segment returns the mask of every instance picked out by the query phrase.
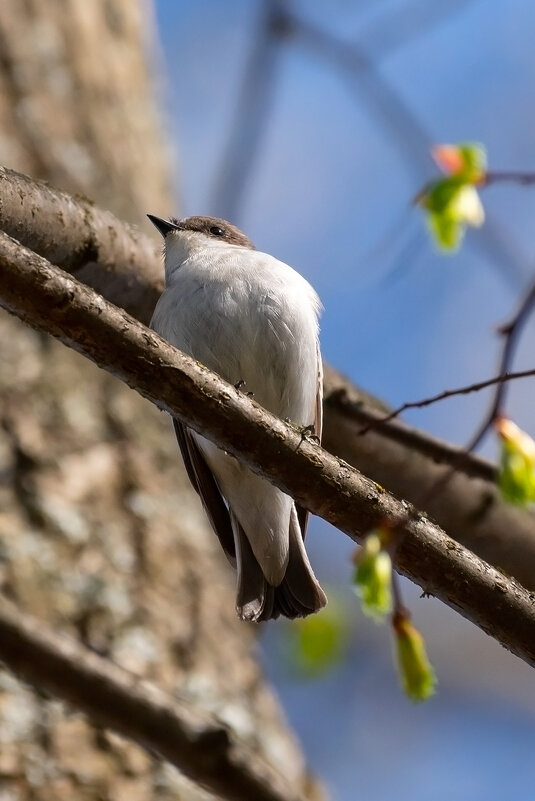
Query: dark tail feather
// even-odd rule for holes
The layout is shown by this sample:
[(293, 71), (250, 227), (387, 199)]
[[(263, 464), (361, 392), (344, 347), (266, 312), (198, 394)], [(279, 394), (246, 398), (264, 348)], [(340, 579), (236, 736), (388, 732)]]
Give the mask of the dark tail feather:
[(236, 552), (237, 570), (237, 589), (236, 608), (238, 616), (243, 620), (257, 622), (279, 616), (273, 614), (274, 597), (275, 591), (273, 587), (268, 584), (257, 561), (247, 538), (235, 516), (231, 511), (231, 519), (234, 532)]
[(282, 615), (291, 619), (306, 616), (325, 606), (327, 599), (312, 570), (306, 553), (296, 512), (293, 507), (290, 523), (289, 538), (289, 561), (284, 579), (278, 587), (271, 586), (265, 578), (242, 528), (235, 517), (231, 514), (236, 546), (238, 582), (236, 608), (240, 618), (255, 622), (259, 622), (277, 618)]
[(280, 586), (275, 588), (274, 613), (279, 613), (289, 618), (304, 617), (324, 607), (328, 601), (325, 594), (315, 576), (307, 556), (295, 507), (293, 507), (291, 516), (289, 534), (289, 561), (285, 576)]

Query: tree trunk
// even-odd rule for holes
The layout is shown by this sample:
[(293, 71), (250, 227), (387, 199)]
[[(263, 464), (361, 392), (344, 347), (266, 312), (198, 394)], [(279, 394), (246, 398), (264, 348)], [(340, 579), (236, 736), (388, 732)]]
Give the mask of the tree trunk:
[[(2, 358), (0, 364), (0, 578), (2, 591), (34, 615), (42, 617), (124, 667), (217, 714), (287, 778), (293, 788), (318, 798), (319, 788), (307, 777), (300, 752), (256, 663), (254, 632), (234, 616), (234, 580), (185, 477), (168, 420), (135, 394), (69, 350), (1, 314)], [(170, 161), (156, 110), (152, 64), (154, 25), (147, 3), (139, 0), (21, 0), (0, 5), (0, 162), (69, 191), (85, 195), (133, 222), (144, 225), (144, 213), (173, 211)], [(111, 801), (178, 798), (201, 799), (209, 796), (175, 771), (121, 738), (96, 728), (58, 702), (41, 697), (5, 673), (0, 673), (0, 789), (15, 799), (107, 799)]]

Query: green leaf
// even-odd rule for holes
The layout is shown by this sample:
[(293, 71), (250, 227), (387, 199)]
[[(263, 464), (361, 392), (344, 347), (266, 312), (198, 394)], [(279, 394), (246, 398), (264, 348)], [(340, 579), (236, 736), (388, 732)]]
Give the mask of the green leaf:
[(433, 153), (436, 160), (446, 174), (430, 184), (418, 199), (418, 203), (426, 210), (427, 223), (434, 242), (441, 250), (453, 252), (458, 249), (467, 226), (478, 227), (484, 223), (484, 211), (476, 186), (484, 177), (486, 166), (486, 156), (484, 148), (477, 144), (467, 143), (459, 145), (442, 145), (434, 148)]
[(437, 681), (434, 670), (427, 656), (424, 639), (420, 633), (406, 616), (398, 615), (394, 623), (394, 629), (396, 637), (396, 655), (398, 670), (402, 686), (409, 699), (415, 702), (425, 701), (435, 694)]
[(331, 599), (328, 606), (320, 612), (293, 623), (289, 632), (291, 661), (295, 669), (300, 673), (310, 678), (319, 676), (331, 669), (341, 661), (347, 646), (348, 634), (346, 619), (341, 607)]
[(438, 179), (429, 186), (426, 193), (421, 200), (421, 204), (430, 212), (438, 214), (450, 213), (454, 213), (455, 207), (455, 198), (461, 188), (465, 185), (464, 181), (456, 176), (451, 176)]
[(387, 551), (382, 548), (382, 530), (377, 530), (367, 536), (355, 559), (355, 570), (353, 584), (355, 591), (362, 601), (363, 611), (379, 623), (392, 611), (392, 596), (391, 592), (392, 570), (391, 558)]
[(505, 500), (516, 505), (526, 506), (535, 501), (535, 442), (512, 421), (501, 417), (496, 424), (496, 429), (501, 439), (501, 448), (500, 469), (498, 477), (498, 484), (502, 495)]
[(476, 183), (480, 181), (486, 170), (487, 166), (487, 160), (486, 151), (483, 145), (476, 143), (463, 143), (458, 146), (463, 162), (463, 167), (461, 173), (465, 178), (467, 182)]
[(438, 248), (444, 251), (450, 252), (454, 252), (458, 250), (464, 234), (464, 227), (456, 220), (446, 213), (440, 213), (432, 212), (427, 215), (427, 222), (434, 241)]

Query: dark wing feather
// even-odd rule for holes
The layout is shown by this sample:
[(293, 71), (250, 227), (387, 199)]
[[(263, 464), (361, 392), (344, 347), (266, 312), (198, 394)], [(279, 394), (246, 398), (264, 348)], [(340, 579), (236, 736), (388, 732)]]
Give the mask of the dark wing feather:
[[(313, 424), (313, 433), (321, 443), (323, 420), (323, 370), (319, 344), (316, 348), (317, 368), (317, 388), (315, 408), (315, 418)], [(310, 513), (305, 509), (295, 503), (301, 533), (304, 541), (305, 537)]]
[(236, 553), (233, 532), (229, 512), (214, 476), (207, 464), (189, 429), (173, 418), (173, 423), (177, 439), (187, 473), (192, 485), (198, 494), (212, 526), (219, 539), (225, 553), (232, 565), (236, 568)]

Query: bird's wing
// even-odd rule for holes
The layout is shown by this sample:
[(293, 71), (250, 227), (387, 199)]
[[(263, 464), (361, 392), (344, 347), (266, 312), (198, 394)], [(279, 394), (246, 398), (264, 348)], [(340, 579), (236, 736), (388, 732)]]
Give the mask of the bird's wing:
[[(317, 372), (317, 389), (315, 403), (315, 418), (313, 424), (313, 433), (321, 442), (323, 422), (323, 369), (321, 355), (319, 347), (319, 342), (316, 346)], [(310, 512), (296, 504), (297, 515), (303, 540), (305, 538)]]
[(214, 476), (207, 464), (189, 429), (173, 418), (173, 423), (177, 439), (187, 473), (192, 485), (198, 494), (212, 526), (230, 563), (236, 568), (236, 552), (233, 533), (229, 511), (222, 496)]

